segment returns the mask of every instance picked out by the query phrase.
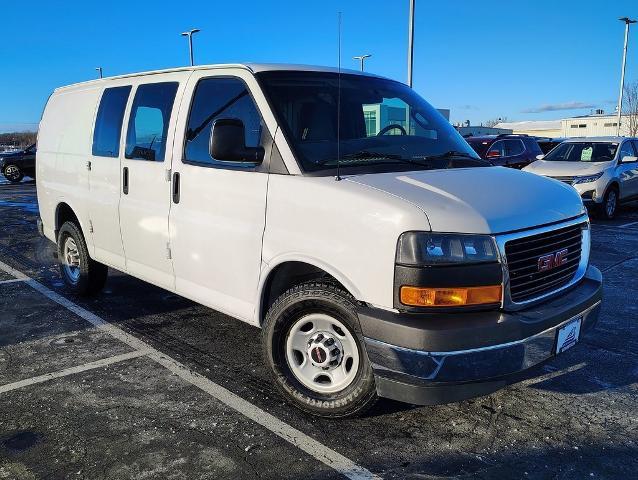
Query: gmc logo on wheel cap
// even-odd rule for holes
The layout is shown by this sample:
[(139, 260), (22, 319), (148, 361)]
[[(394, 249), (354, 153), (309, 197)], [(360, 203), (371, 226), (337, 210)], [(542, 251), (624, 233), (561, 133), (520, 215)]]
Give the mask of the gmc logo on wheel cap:
[(569, 250), (565, 248), (557, 252), (539, 257), (538, 262), (538, 271), (541, 272), (547, 271), (552, 269), (563, 265), (567, 262)]

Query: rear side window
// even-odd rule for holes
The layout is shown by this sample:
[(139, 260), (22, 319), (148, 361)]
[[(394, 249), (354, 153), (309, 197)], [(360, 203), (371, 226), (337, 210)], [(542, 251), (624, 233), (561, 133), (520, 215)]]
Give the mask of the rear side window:
[(504, 143), (505, 152), (505, 156), (516, 156), (522, 154), (525, 150), (523, 142), (518, 139), (513, 140), (505, 140)]
[(93, 136), (92, 154), (95, 156), (110, 157), (119, 157), (120, 134), (126, 105), (131, 90), (131, 86), (121, 86), (123, 87), (106, 88), (103, 93), (97, 115)]
[(498, 152), (499, 156), (505, 156), (504, 143), (503, 141), (496, 141), (490, 148), (488, 151), (488, 155), (491, 152)]
[(244, 82), (236, 78), (221, 77), (204, 79), (199, 82), (195, 92), (187, 127), (184, 158), (186, 162), (207, 165), (216, 165), (228, 167), (230, 162), (233, 166), (253, 168), (253, 165), (244, 163), (236, 165), (232, 162), (222, 161), (212, 158), (209, 152), (209, 143), (212, 125), (218, 118), (234, 118), (242, 121), (245, 128), (245, 146), (250, 147), (260, 146), (263, 127), (262, 120), (257, 108)]
[(177, 81), (151, 84), (140, 85), (137, 89), (131, 110), (128, 127), (125, 157), (129, 159), (133, 159), (163, 162), (165, 157), (167, 131), (178, 85)]

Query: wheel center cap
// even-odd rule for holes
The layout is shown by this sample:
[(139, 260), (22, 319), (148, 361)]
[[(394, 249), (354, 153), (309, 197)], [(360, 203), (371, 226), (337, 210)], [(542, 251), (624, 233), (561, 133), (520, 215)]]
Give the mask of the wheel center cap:
[(343, 357), (343, 348), (339, 340), (329, 333), (325, 332), (319, 332), (312, 336), (308, 343), (307, 354), (314, 366), (327, 370), (335, 367), (339, 365)]
[(316, 346), (312, 348), (310, 356), (311, 356), (313, 363), (318, 364), (323, 364), (326, 360), (328, 356), (327, 352), (324, 348), (319, 346)]

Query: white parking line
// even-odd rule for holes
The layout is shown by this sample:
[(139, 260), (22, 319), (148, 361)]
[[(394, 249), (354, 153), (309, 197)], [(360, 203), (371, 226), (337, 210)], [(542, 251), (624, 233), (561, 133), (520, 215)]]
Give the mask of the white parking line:
[(634, 222), (633, 222), (625, 224), (619, 226), (619, 228), (626, 228), (634, 225), (638, 225), (638, 221)]
[(13, 278), (15, 279), (4, 280), (0, 281), (0, 285), (13, 283), (26, 281), (24, 280), (26, 279), (17, 278)]
[(110, 357), (81, 365), (68, 368), (55, 372), (45, 374), (16, 382), (0, 386), (0, 394), (21, 388), (59, 378), (82, 372), (107, 366), (116, 363), (140, 357), (149, 354), (148, 350), (136, 351)]
[(51, 300), (61, 305), (85, 320), (138, 351), (146, 352), (147, 356), (187, 382), (195, 386), (229, 407), (264, 427), (281, 438), (310, 455), (319, 461), (351, 480), (360, 480), (369, 479), (380, 480), (379, 476), (358, 465), (349, 459), (268, 413), (205, 377), (189, 370), (186, 366), (157, 350), (148, 344), (117, 327), (105, 321), (93, 313), (79, 306), (15, 269), (0, 261), (0, 269), (18, 278), (25, 279), (25, 283)]

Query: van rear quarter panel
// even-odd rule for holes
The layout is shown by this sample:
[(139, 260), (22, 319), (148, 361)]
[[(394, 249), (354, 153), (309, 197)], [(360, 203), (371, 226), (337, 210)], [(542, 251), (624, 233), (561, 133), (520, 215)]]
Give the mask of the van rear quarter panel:
[(302, 261), (316, 266), (328, 272), (343, 284), (357, 300), (388, 309), (393, 309), (393, 288), (396, 245), (401, 233), (412, 230), (431, 230), (424, 212), (409, 202), (371, 187), (347, 181), (335, 181), (334, 177), (307, 177), (291, 175), (271, 175), (269, 180), (267, 209), (262, 258), (265, 265), (261, 284), (275, 267), (286, 261)]
[(88, 175), (87, 162), (91, 153), (93, 124), (101, 87), (97, 86), (85, 86), (76, 88), (63, 89), (55, 91), (47, 103), (40, 125), (38, 134), (37, 175), (37, 192), (40, 211), (45, 233), (49, 239), (55, 241), (54, 233), (56, 208), (62, 202), (66, 203), (74, 210), (84, 232), (88, 221), (87, 199), (88, 195)]

